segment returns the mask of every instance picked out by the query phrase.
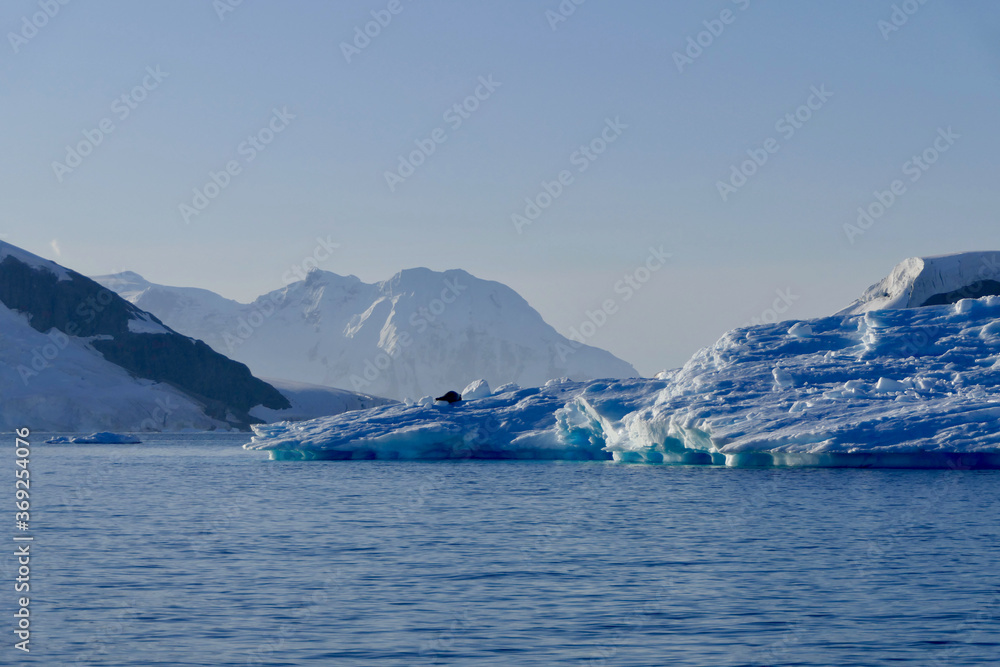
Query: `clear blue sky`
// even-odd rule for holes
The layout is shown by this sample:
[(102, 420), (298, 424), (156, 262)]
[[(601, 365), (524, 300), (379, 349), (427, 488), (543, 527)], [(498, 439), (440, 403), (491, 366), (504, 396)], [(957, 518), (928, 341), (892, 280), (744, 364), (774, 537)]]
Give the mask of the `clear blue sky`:
[[(330, 237), (342, 246), (321, 268), (376, 282), (406, 267), (460, 268), (514, 287), (564, 334), (607, 299), (621, 307), (588, 342), (609, 349), (647, 373), (680, 364), (697, 348), (766, 311), (781, 289), (795, 296), (784, 317), (811, 318), (841, 308), (904, 257), (998, 247), (1000, 5), (990, 2), (928, 0), (896, 30), (883, 34), (893, 1), (585, 2), (553, 31), (546, 11), (558, 11), (559, 0), (451, 1), (401, 0), (402, 10), (348, 63), (341, 49), (389, 0), (346, 2), (245, 0), (221, 20), (210, 0), (68, 2), (34, 34), (22, 21), (40, 11), (38, 0), (11, 0), (0, 5), (1, 233), (4, 239), (91, 275), (131, 269), (158, 283), (202, 286), (243, 301), (281, 286), (284, 273), (314, 251), (317, 237)], [(907, 189), (869, 229), (850, 243), (843, 227), (898, 178)], [(203, 212), (185, 222), (178, 208), (232, 159), (241, 169)], [(534, 223), (517, 233), (510, 219), (565, 169), (574, 179)], [(384, 175), (438, 127), (447, 137), (412, 175), (390, 192)], [(673, 257), (626, 303), (613, 287), (660, 246)], [(778, 144), (763, 165), (723, 202), (717, 184), (770, 137)], [(60, 181), (52, 165), (106, 118), (115, 129)], [(285, 106), (295, 117), (251, 163), (238, 147)], [(599, 137), (608, 117), (628, 126), (582, 174), (570, 160), (575, 150)], [(476, 91), (479, 76), (501, 84), (455, 129), (443, 113)], [(726, 9), (731, 22), (679, 72), (674, 57)], [(959, 135), (913, 183), (903, 164), (933, 146), (940, 127)], [(790, 136), (775, 123), (807, 102), (813, 85), (834, 93)], [(145, 79), (150, 88), (124, 119), (118, 102)], [(168, 74), (159, 84), (145, 73), (148, 66)]]

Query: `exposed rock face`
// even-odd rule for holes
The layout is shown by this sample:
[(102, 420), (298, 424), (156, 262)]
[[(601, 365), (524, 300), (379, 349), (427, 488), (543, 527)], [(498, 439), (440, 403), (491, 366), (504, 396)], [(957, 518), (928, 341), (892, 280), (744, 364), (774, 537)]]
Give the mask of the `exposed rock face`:
[[(247, 367), (216, 352), (204, 343), (171, 330), (158, 319), (86, 277), (5, 243), (0, 243), (0, 301), (6, 308), (27, 318), (27, 323), (38, 332), (48, 334), (55, 330), (73, 339), (78, 339), (109, 362), (123, 369), (136, 378), (172, 386), (203, 406), (206, 415), (225, 424), (243, 428), (259, 421), (248, 413), (258, 405), (277, 410), (289, 408), (290, 402), (272, 386), (253, 376)], [(61, 363), (57, 356), (51, 363)]]

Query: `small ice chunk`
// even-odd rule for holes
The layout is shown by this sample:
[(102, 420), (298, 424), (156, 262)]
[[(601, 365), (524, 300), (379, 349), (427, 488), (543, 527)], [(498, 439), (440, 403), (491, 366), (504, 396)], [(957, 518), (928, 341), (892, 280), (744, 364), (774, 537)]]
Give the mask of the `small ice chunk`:
[(848, 398), (862, 398), (868, 395), (867, 389), (863, 380), (856, 379), (845, 382), (841, 391), (841, 397)]
[(967, 298), (966, 299), (962, 299), (955, 303), (954, 310), (955, 314), (966, 314), (972, 311), (976, 304), (976, 300)]
[(772, 372), (772, 373), (776, 387), (783, 388), (794, 386), (794, 380), (790, 374), (780, 367), (775, 367)]
[(908, 387), (901, 382), (891, 379), (883, 377), (880, 377), (876, 386), (875, 390), (882, 393), (891, 392), (905, 391)]
[(506, 383), (498, 387), (493, 393), (493, 395), (498, 395), (509, 392), (519, 391), (522, 388), (517, 383), (512, 382)]
[(85, 436), (59, 436), (46, 441), (46, 444), (140, 444), (141, 440), (134, 436), (109, 432), (100, 432)]
[(474, 400), (490, 396), (492, 392), (488, 383), (485, 379), (479, 379), (474, 381), (467, 386), (460, 392), (463, 400)]
[(806, 338), (813, 335), (813, 330), (810, 324), (803, 322), (798, 322), (787, 331), (788, 335), (798, 338)]

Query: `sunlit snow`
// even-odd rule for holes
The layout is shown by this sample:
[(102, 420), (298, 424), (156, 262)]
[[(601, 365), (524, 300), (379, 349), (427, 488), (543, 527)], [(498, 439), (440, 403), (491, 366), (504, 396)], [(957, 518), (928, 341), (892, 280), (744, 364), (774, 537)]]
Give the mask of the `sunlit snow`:
[(870, 312), (861, 315), (828, 317), (804, 323), (784, 323), (736, 329), (694, 356), (681, 370), (661, 375), (662, 379), (589, 382), (551, 382), (540, 389), (500, 389), (490, 397), (448, 405), (400, 405), (299, 423), (256, 426), (250, 449), (266, 450), (278, 459), (465, 458), (612, 459), (623, 462), (744, 466), (785, 466), (1000, 467), (1000, 296), (939, 306)]

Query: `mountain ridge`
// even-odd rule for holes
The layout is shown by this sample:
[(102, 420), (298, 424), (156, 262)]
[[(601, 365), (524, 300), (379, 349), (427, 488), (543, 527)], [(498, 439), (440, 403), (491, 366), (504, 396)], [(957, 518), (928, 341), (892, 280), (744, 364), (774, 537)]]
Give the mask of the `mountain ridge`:
[[(0, 397), (0, 430), (27, 427), (40, 431), (163, 430), (248, 428), (253, 422), (303, 419), (386, 404), (387, 399), (345, 391), (275, 380), (273, 384), (253, 376), (246, 365), (223, 356), (198, 339), (177, 333), (156, 317), (81, 274), (9, 244), (0, 242)], [(138, 274), (126, 273), (121, 280), (143, 290), (150, 288)], [(211, 293), (194, 291), (195, 297), (204, 298)]]
[(256, 374), (352, 390), (402, 400), (458, 389), (481, 377), (495, 387), (512, 382), (535, 387), (557, 376), (578, 379), (638, 377), (635, 368), (606, 351), (573, 341), (556, 332), (521, 295), (500, 282), (481, 279), (461, 269), (434, 271), (422, 266), (402, 270), (385, 280), (368, 284), (355, 277), (314, 269), (303, 279), (262, 295), (247, 305), (195, 288), (174, 288), (118, 274), (94, 278), (157, 316), (174, 329), (206, 341), (212, 348), (247, 364)]

